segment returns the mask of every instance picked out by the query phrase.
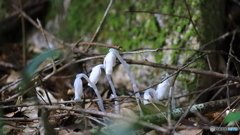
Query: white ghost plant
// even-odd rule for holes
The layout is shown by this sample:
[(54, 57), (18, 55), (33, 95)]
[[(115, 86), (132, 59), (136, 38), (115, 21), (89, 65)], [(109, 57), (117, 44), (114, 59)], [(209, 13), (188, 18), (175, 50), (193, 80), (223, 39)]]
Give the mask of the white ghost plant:
[(136, 97), (140, 97), (140, 94), (138, 93), (138, 89), (134, 78), (129, 69), (129, 66), (126, 62), (118, 52), (117, 50), (111, 48), (109, 51), (109, 53), (110, 53), (114, 54), (123, 65), (125, 70), (126, 70), (127, 73), (132, 83), (134, 92), (136, 92)]
[[(158, 85), (156, 91), (157, 95), (157, 99), (160, 100), (168, 97), (168, 92), (170, 87), (171, 79), (173, 78), (169, 78), (163, 82), (159, 84)], [(169, 74), (166, 74), (166, 78), (168, 75)]]
[[(98, 81), (101, 75), (101, 71), (102, 73), (101, 69), (104, 68), (103, 64), (99, 64), (101, 65), (98, 65), (92, 68), (92, 72), (90, 73), (89, 80), (94, 84), (96, 84)], [(87, 84), (91, 87), (90, 83)]]
[[(98, 65), (92, 68), (92, 72), (90, 73), (89, 80), (94, 84), (96, 84), (98, 81), (101, 75), (102, 70), (101, 72), (102, 68), (103, 69), (105, 70), (105, 66), (103, 64), (99, 64), (101, 65)], [(111, 78), (109, 74), (106, 74), (106, 77), (109, 83), (114, 97), (117, 97), (116, 91), (112, 82)], [(119, 111), (119, 106), (118, 101), (115, 101), (115, 111), (118, 115)], [(92, 87), (90, 83), (87, 84), (91, 87)]]
[[(116, 114), (120, 114), (120, 109), (119, 102), (117, 101), (113, 102), (115, 103), (114, 109)], [(118, 97), (116, 96), (113, 94), (112, 95), (111, 93), (110, 98), (113, 98)]]
[(86, 79), (95, 92), (99, 100), (98, 103), (99, 107), (102, 112), (106, 112), (105, 111), (102, 98), (95, 84), (90, 81), (88, 77), (84, 74), (77, 74), (76, 77), (74, 84), (75, 93), (75, 97), (74, 100), (81, 100), (81, 96), (83, 91), (82, 82), (81, 78), (82, 78)]
[[(112, 93), (111, 96), (113, 97), (117, 97), (116, 91), (112, 81), (110, 75), (107, 75), (106, 73), (106, 77), (112, 90), (113, 95)], [(118, 101), (115, 101), (115, 111), (118, 115), (120, 110), (119, 103)]]
[(74, 100), (81, 100), (82, 93), (83, 91), (83, 87), (81, 77), (77, 75), (75, 80), (74, 83), (74, 90), (75, 96)]
[(105, 71), (107, 75), (111, 75), (113, 70), (113, 68), (116, 64), (116, 57), (114, 53), (110, 51), (105, 57), (104, 60)]
[[(138, 97), (140, 97), (140, 94), (137, 92), (139, 92), (137, 86), (137, 85), (134, 78), (129, 69), (129, 66), (126, 62), (118, 52), (117, 50), (111, 48), (110, 50), (109, 48), (109, 53), (107, 55), (115, 55), (121, 63), (126, 71), (126, 72), (128, 75), (132, 83), (133, 89), (136, 94), (135, 93), (136, 99), (140, 113), (140, 116), (143, 116), (142, 109), (141, 109)], [(104, 60), (105, 65), (106, 67), (107, 62), (106, 64), (107, 61)], [(107, 67), (104, 68), (106, 68), (106, 74), (108, 74), (107, 71)], [(104, 57), (106, 58), (108, 56)], [(112, 74), (112, 69), (111, 72)]]
[(144, 96), (143, 97), (145, 100), (143, 102), (144, 105), (148, 104), (152, 102), (153, 103), (159, 103), (159, 100), (157, 98), (157, 93), (155, 89), (151, 88), (148, 89), (144, 92)]

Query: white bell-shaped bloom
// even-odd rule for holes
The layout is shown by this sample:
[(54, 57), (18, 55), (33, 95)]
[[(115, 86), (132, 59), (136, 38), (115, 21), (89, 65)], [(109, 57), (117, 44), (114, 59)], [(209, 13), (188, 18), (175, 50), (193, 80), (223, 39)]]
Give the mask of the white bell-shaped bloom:
[[(89, 80), (94, 84), (96, 84), (98, 81), (101, 75), (101, 68), (103, 68), (103, 64), (99, 64), (101, 65), (98, 65), (92, 68), (92, 72), (90, 73)], [(90, 83), (87, 84), (91, 87), (92, 87), (90, 84)]]
[(112, 73), (113, 68), (116, 64), (116, 57), (114, 53), (110, 51), (105, 57), (104, 60), (105, 71), (107, 75), (111, 75)]
[(74, 82), (74, 88), (75, 96), (74, 100), (81, 100), (81, 97), (83, 90), (82, 82), (81, 77), (80, 78), (77, 74), (75, 81)]
[[(168, 97), (168, 92), (170, 87), (171, 79), (172, 78), (169, 78), (163, 82), (159, 84), (158, 85), (156, 91), (157, 95), (157, 99), (160, 100)], [(166, 74), (166, 78), (168, 75), (169, 74)]]
[(147, 89), (144, 93), (144, 94), (143, 98), (145, 99), (143, 102), (144, 105), (148, 104), (152, 102), (153, 103), (159, 103), (159, 102), (157, 98), (157, 94), (155, 90), (156, 89), (151, 88), (149, 89)]

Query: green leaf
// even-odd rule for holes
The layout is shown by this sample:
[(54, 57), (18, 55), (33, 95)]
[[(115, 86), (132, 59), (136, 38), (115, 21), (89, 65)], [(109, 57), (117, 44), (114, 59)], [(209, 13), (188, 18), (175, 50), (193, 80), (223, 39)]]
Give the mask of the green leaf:
[(56, 51), (48, 51), (50, 52), (43, 53), (35, 57), (27, 66), (25, 71), (25, 75), (29, 76), (28, 77), (32, 75), (39, 66), (48, 58), (53, 58), (57, 56), (58, 56), (58, 52)]
[(35, 72), (36, 74), (36, 69), (48, 58), (52, 59), (53, 57), (53, 59), (61, 55), (60, 52), (56, 51), (48, 51), (50, 52), (43, 53), (38, 55), (34, 58), (33, 59), (26, 67), (23, 72), (23, 80), (20, 84), (20, 92), (25, 89), (33, 85), (33, 82), (31, 82), (32, 78), (34, 78), (36, 76)]
[(228, 123), (233, 121), (237, 121), (240, 120), (240, 112), (234, 112), (232, 113), (231, 113), (227, 115), (225, 121), (224, 119), (224, 123)]

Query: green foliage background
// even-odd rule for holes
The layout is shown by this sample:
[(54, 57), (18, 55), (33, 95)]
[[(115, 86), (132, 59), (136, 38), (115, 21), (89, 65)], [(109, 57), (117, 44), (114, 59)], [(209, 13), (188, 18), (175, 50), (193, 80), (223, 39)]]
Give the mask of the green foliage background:
[[(166, 0), (153, 0), (149, 1), (141, 0), (123, 0), (119, 1), (113, 1), (111, 8), (97, 36), (94, 41), (102, 43), (122, 46), (124, 51), (128, 51), (133, 49), (150, 47), (155, 48), (175, 48), (194, 49), (198, 49), (199, 45), (198, 36), (192, 24), (188, 18), (189, 14), (186, 5), (184, 1)], [(95, 0), (89, 1), (85, 0), (81, 1), (76, 0), (72, 0), (65, 17), (62, 17), (62, 21), (60, 21), (60, 30), (53, 34), (67, 42), (75, 42), (82, 38), (85, 41), (90, 41), (96, 30), (100, 22), (109, 3), (108, 0), (99, 1)], [(159, 51), (153, 54), (156, 62), (166, 64), (181, 66), (186, 59), (194, 52), (192, 51), (188, 51), (174, 50), (166, 51)], [(201, 33), (199, 26), (201, 26), (201, 15), (200, 6), (202, 2), (201, 0), (189, 0), (187, 3), (197, 30)], [(194, 78), (192, 74), (184, 73), (184, 76), (177, 78), (184, 83), (184, 89), (196, 89), (197, 85), (193, 80), (188, 78)], [(128, 11), (149, 11), (162, 13), (161, 16), (164, 25), (160, 27), (154, 14), (145, 13), (127, 12)], [(189, 66), (193, 68), (204, 69), (205, 67), (204, 61), (200, 61)], [(62, 12), (62, 5), (53, 1), (54, 7), (51, 16), (55, 12)], [(96, 48), (103, 52), (107, 52), (109, 49), (101, 48)], [(177, 17), (179, 16), (185, 16), (183, 17)], [(193, 59), (198, 56), (191, 58)]]
[[(187, 41), (191, 36), (195, 36), (195, 32), (191, 29), (187, 28), (190, 23), (188, 19), (163, 15), (161, 16), (164, 21), (164, 27), (159, 27), (153, 14), (144, 13), (140, 13), (126, 12), (127, 11), (150, 11), (184, 16), (188, 16), (185, 6), (182, 2), (178, 1), (169, 1), (165, 0), (161, 1), (157, 0), (146, 1), (142, 0), (138, 1), (132, 0), (124, 0), (120, 1), (114, 1), (111, 8), (97, 37), (96, 42), (106, 43), (107, 41), (111, 40), (113, 45), (121, 45), (124, 51), (134, 49), (141, 47), (164, 47), (166, 38), (170, 36), (177, 36), (173, 33), (176, 31), (182, 33), (184, 38), (178, 39), (180, 37), (174, 37), (174, 40), (179, 40), (172, 47), (180, 47), (185, 45), (183, 43)], [(109, 1), (81, 1), (73, 0), (71, 4), (66, 18), (62, 23), (60, 32), (57, 33), (59, 37), (66, 41), (73, 42), (85, 36), (89, 39), (92, 37), (98, 26), (108, 5)], [(178, 54), (178, 51), (173, 52)]]

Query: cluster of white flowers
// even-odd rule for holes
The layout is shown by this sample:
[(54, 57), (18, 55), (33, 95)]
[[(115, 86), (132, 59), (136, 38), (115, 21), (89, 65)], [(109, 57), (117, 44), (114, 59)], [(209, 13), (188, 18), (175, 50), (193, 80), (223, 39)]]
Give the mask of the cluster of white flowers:
[[(139, 99), (140, 95), (134, 78), (129, 69), (129, 65), (126, 62), (121, 56), (118, 52), (118, 51), (114, 49), (110, 49), (108, 54), (105, 56), (103, 64), (98, 65), (92, 68), (92, 72), (90, 74), (89, 78), (84, 74), (78, 74), (76, 77), (74, 84), (75, 93), (75, 97), (74, 100), (81, 100), (81, 98), (83, 91), (82, 81), (81, 79), (82, 77), (86, 79), (88, 81), (88, 85), (93, 88), (99, 100), (98, 104), (101, 110), (101, 111), (105, 111), (102, 98), (99, 93), (97, 88), (96, 85), (101, 75), (102, 71), (102, 69), (104, 69), (106, 76), (107, 79), (109, 83), (113, 93), (111, 97), (116, 98), (117, 96), (114, 86), (112, 82), (111, 77), (113, 70), (113, 68), (116, 64), (116, 57), (122, 63), (132, 83), (133, 89), (134, 90), (138, 105), (139, 105)], [(170, 79), (167, 79), (167, 80), (157, 86), (157, 90), (152, 89), (152, 88), (145, 91), (144, 95), (144, 99), (143, 104), (148, 104), (150, 100), (152, 102), (158, 103), (159, 100), (165, 98), (167, 92), (169, 87)], [(119, 105), (117, 101), (115, 101), (115, 109), (116, 113), (119, 113)], [(141, 113), (141, 107), (140, 109), (139, 107), (140, 111)]]
[[(95, 92), (98, 97), (99, 101), (98, 103), (100, 107), (101, 111), (105, 111), (102, 98), (101, 97), (97, 89), (96, 85), (101, 75), (103, 69), (105, 70), (106, 76), (112, 90), (113, 96), (111, 97), (117, 97), (117, 95), (113, 84), (111, 79), (110, 75), (112, 75), (113, 68), (116, 64), (116, 55), (119, 53), (114, 49), (110, 49), (109, 53), (105, 56), (103, 64), (98, 65), (92, 68), (92, 72), (90, 74), (89, 78), (84, 74), (78, 74), (76, 77), (74, 84), (75, 96), (74, 100), (81, 100), (81, 98), (83, 91), (82, 81), (81, 78), (83, 77), (88, 81), (88, 85), (93, 88)], [(116, 105), (115, 107), (116, 113), (119, 113), (119, 106), (117, 101), (116, 100)]]

